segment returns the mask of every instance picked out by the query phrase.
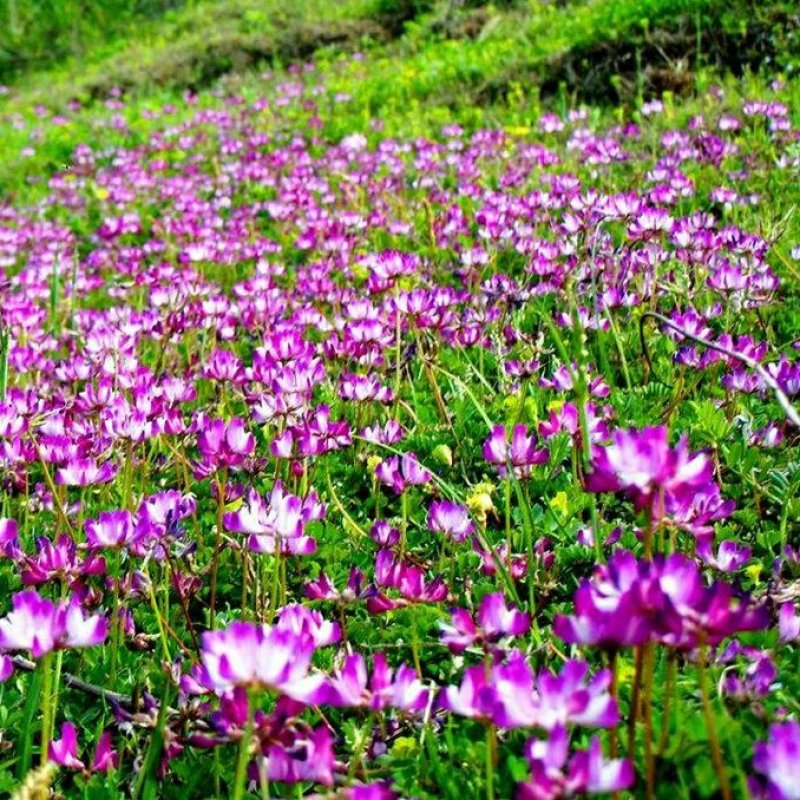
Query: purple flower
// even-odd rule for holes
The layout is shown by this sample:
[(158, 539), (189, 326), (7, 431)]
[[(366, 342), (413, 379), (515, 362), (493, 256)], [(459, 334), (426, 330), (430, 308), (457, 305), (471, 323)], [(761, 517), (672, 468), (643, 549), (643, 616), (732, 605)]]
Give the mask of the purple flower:
[(102, 773), (110, 771), (113, 768), (117, 768), (119, 760), (118, 753), (112, 749), (112, 739), (110, 731), (104, 731), (98, 740), (90, 769), (94, 773)]
[(337, 602), (352, 602), (361, 596), (363, 587), (364, 579), (363, 573), (355, 567), (350, 570), (346, 587), (343, 591), (338, 591), (330, 579), (325, 573), (321, 573), (318, 579), (307, 582), (305, 586), (305, 596), (312, 600), (327, 600)]
[(796, 613), (794, 603), (784, 603), (780, 605), (779, 614), (779, 638), (782, 643), (790, 643), (800, 638), (800, 618)]
[(446, 599), (448, 594), (448, 587), (441, 576), (437, 576), (431, 582), (426, 581), (424, 571), (419, 567), (395, 556), (389, 549), (382, 549), (377, 553), (375, 565), (375, 582), (380, 586), (398, 590), (405, 602), (397, 603), (382, 595), (374, 595), (369, 598), (367, 606), (372, 613), (386, 611), (404, 604), (417, 602), (430, 603), (440, 602)]
[(342, 797), (346, 800), (399, 800), (400, 795), (392, 789), (390, 783), (384, 781), (380, 781), (375, 783), (355, 785), (347, 788), (343, 790)]
[(778, 671), (770, 655), (765, 651), (750, 647), (743, 646), (734, 638), (717, 657), (717, 661), (722, 664), (730, 664), (735, 661), (741, 656), (748, 662), (743, 674), (738, 674), (734, 667), (730, 667), (725, 670), (720, 684), (721, 690), (727, 695), (743, 702), (747, 702), (767, 696), (773, 690), (775, 682), (778, 676)]
[(375, 475), (381, 483), (393, 489), (396, 494), (402, 494), (408, 486), (425, 484), (431, 481), (432, 477), (430, 472), (419, 463), (414, 453), (405, 453), (401, 457), (393, 456), (382, 461), (375, 467)]
[(521, 654), (514, 651), (505, 664), (493, 668), (491, 684), (496, 694), (496, 703), (493, 715), (496, 724), (509, 728), (534, 726), (551, 731), (556, 725), (569, 723), (587, 726), (612, 727), (618, 723), (619, 717), (616, 702), (608, 693), (611, 677), (609, 670), (602, 670), (588, 680), (589, 667), (585, 662), (574, 660), (568, 661), (557, 675), (543, 669), (535, 676)]
[(713, 470), (710, 460), (703, 454), (690, 455), (684, 436), (675, 449), (669, 447), (666, 428), (662, 426), (645, 428), (641, 430), (615, 430), (612, 434), (612, 444), (604, 447), (595, 447), (591, 471), (586, 478), (586, 489), (591, 492), (609, 492), (624, 491), (633, 499), (638, 509), (648, 508), (656, 520), (663, 516), (662, 502), (667, 502), (666, 496), (675, 496), (682, 492), (695, 492), (711, 482)]
[(794, 720), (770, 725), (767, 742), (755, 743), (753, 762), (755, 770), (763, 775), (763, 779), (753, 777), (749, 784), (751, 797), (767, 800), (800, 800), (800, 723)]
[(29, 590), (13, 595), (12, 600), (13, 610), (0, 620), (0, 648), (7, 650), (29, 650), (36, 659), (56, 649), (88, 647), (102, 644), (106, 637), (108, 627), (106, 619), (102, 615), (86, 616), (77, 599), (56, 604), (45, 598), (40, 597), (36, 591)]
[(438, 705), (460, 716), (487, 721), (492, 721), (495, 704), (495, 694), (490, 685), (490, 680), (487, 676), (487, 668), (483, 665), (466, 668), (459, 686), (446, 686), (440, 692), (438, 698)]
[(219, 469), (235, 467), (240, 466), (253, 451), (255, 446), (255, 440), (252, 434), (246, 430), (244, 422), (240, 419), (234, 418), (228, 423), (221, 419), (207, 420), (198, 433), (197, 444), (201, 457), (201, 461), (198, 466), (198, 472), (200, 476), (207, 476)]
[(568, 761), (569, 748), (568, 733), (564, 726), (558, 725), (546, 740), (530, 740), (526, 747), (526, 754), (531, 770), (531, 777), (528, 782), (517, 785), (515, 796), (519, 800), (552, 800), (563, 797), (570, 797), (580, 794), (606, 794), (630, 788), (635, 780), (632, 764), (626, 759), (603, 759), (599, 738), (593, 737), (587, 750), (576, 751)]
[(538, 449), (535, 435), (528, 434), (526, 425), (515, 425), (511, 431), (510, 445), (505, 427), (501, 425), (497, 425), (492, 428), (490, 435), (485, 441), (483, 447), (483, 454), (486, 461), (495, 466), (502, 477), (506, 475), (509, 464), (518, 478), (526, 478), (531, 475), (531, 466), (546, 463), (549, 457), (548, 451), (542, 449)]
[(530, 617), (515, 607), (507, 605), (502, 591), (486, 595), (481, 602), (478, 614), (478, 623), (485, 633), (491, 638), (506, 636), (517, 636), (526, 634), (530, 628)]
[(310, 672), (311, 662), (315, 648), (313, 637), (304, 633), (299, 635), (290, 629), (237, 621), (230, 624), (226, 629), (206, 632), (202, 637), (201, 660), (206, 673), (209, 686), (219, 693), (238, 686), (270, 689), (302, 702), (315, 702), (324, 690), (324, 676)]
[(525, 634), (530, 628), (530, 617), (513, 606), (507, 606), (502, 592), (497, 592), (485, 596), (481, 602), (477, 618), (478, 624), (476, 625), (469, 613), (463, 609), (456, 609), (452, 612), (450, 624), (441, 622), (442, 640), (453, 653), (461, 653), (468, 647), (478, 642), (489, 644), (507, 636), (516, 636)]
[(300, 637), (309, 635), (314, 643), (315, 647), (324, 647), (334, 644), (339, 641), (341, 633), (339, 624), (325, 620), (320, 612), (299, 604), (289, 604), (280, 610), (276, 628), (290, 630)]
[(69, 722), (64, 722), (61, 727), (61, 737), (52, 741), (49, 747), (49, 757), (51, 761), (70, 769), (83, 771), (88, 774), (95, 773), (105, 773), (117, 767), (119, 760), (118, 753), (110, 747), (112, 743), (110, 731), (104, 731), (98, 740), (89, 769), (87, 770), (83, 761), (78, 758), (77, 747), (77, 732), (75, 726)]
[(249, 535), (248, 545), (252, 551), (273, 554), (277, 551), (287, 554), (306, 555), (316, 551), (316, 541), (305, 533), (305, 526), (324, 517), (326, 509), (313, 491), (303, 499), (285, 492), (281, 483), (276, 482), (267, 501), (254, 491), (250, 492), (247, 499), (238, 511), (224, 514), (224, 524), (228, 530)]
[(723, 572), (735, 572), (751, 559), (751, 549), (731, 540), (722, 541), (719, 545), (715, 556), (711, 548), (711, 541), (709, 537), (698, 539), (696, 551), (701, 560)]
[(462, 542), (474, 532), (474, 524), (470, 518), (467, 510), (464, 506), (444, 500), (432, 503), (429, 509), (427, 522), (430, 530), (444, 534), (457, 542)]
[(326, 702), (332, 705), (338, 706), (371, 708), (376, 711), (388, 708), (394, 708), (413, 713), (421, 712), (426, 708), (430, 693), (420, 680), (415, 670), (402, 663), (393, 673), (383, 653), (376, 653), (373, 659), (372, 677), (368, 677), (366, 665), (362, 656), (357, 653), (346, 655), (343, 665), (335, 670), (330, 680), (330, 694)]
[(333, 738), (327, 725), (322, 725), (306, 734), (295, 733), (290, 742), (270, 745), (267, 751), (268, 771), (269, 780), (291, 784), (308, 781), (332, 787), (334, 780), (334, 761)]
[(94, 459), (88, 458), (83, 459), (78, 458), (69, 461), (64, 467), (60, 467), (56, 473), (56, 483), (60, 485), (73, 486), (85, 486), (101, 484), (110, 482), (115, 477), (118, 467), (109, 460), (101, 465)]
[(556, 615), (552, 629), (556, 636), (569, 643), (614, 648), (640, 644), (648, 640), (653, 629), (648, 615), (641, 610), (650, 591), (647, 582), (649, 574), (649, 565), (638, 562), (633, 554), (627, 551), (618, 551), (609, 560), (607, 564), (597, 567), (591, 580), (584, 580), (574, 596), (575, 615), (571, 616)]
[(51, 741), (49, 749), (49, 758), (57, 764), (73, 769), (81, 770), (85, 767), (84, 763), (77, 758), (77, 735), (76, 728), (69, 722), (64, 722), (61, 728), (61, 738)]
[(681, 649), (691, 649), (702, 644), (714, 645), (740, 631), (764, 629), (769, 621), (766, 608), (754, 604), (727, 584), (719, 581), (706, 586), (696, 562), (680, 554), (638, 561), (628, 551), (618, 551), (606, 564), (597, 568), (591, 581), (584, 581), (575, 594), (575, 615), (567, 617), (558, 615), (554, 622), (554, 633), (567, 642), (614, 648), (656, 641)]
[(7, 552), (11, 549), (18, 543), (19, 529), (17, 521), (11, 518), (0, 518), (0, 548)]
[(91, 519), (85, 521), (85, 531), (89, 547), (95, 549), (124, 547), (134, 540), (136, 536), (136, 531), (131, 513), (126, 510), (101, 512), (96, 520)]

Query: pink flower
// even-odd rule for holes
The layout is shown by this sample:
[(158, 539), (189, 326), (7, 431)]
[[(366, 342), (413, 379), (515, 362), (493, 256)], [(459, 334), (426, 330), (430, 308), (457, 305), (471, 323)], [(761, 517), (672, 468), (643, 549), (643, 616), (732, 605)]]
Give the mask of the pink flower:
[(238, 533), (249, 534), (248, 544), (251, 550), (261, 553), (274, 553), (278, 551), (286, 554), (303, 555), (313, 553), (316, 549), (316, 541), (305, 533), (305, 526), (324, 517), (326, 509), (313, 491), (303, 499), (285, 492), (281, 483), (276, 481), (267, 503), (255, 490), (250, 492), (246, 501), (238, 511), (225, 514), (224, 523), (227, 529)]
[(546, 740), (531, 739), (527, 744), (526, 754), (531, 770), (531, 777), (528, 782), (518, 784), (515, 796), (518, 800), (552, 800), (563, 797), (572, 797), (579, 794), (606, 794), (630, 788), (634, 782), (634, 772), (631, 763), (625, 759), (603, 759), (599, 738), (593, 736), (588, 750), (580, 750), (574, 753), (567, 764), (569, 749), (569, 738), (565, 726), (558, 725)]
[(797, 640), (800, 636), (800, 617), (797, 616), (794, 604), (789, 602), (781, 604), (779, 611), (779, 638), (782, 643), (789, 643)]
[(71, 722), (64, 722), (61, 727), (61, 738), (51, 741), (49, 749), (49, 756), (50, 760), (62, 766), (87, 773), (105, 773), (118, 766), (119, 759), (118, 754), (111, 746), (111, 734), (108, 730), (102, 733), (97, 743), (90, 768), (87, 770), (83, 761), (78, 758), (77, 751), (77, 730)]
[(535, 677), (527, 663), (519, 652), (513, 651), (506, 664), (497, 665), (492, 672), (491, 684), (496, 696), (493, 718), (498, 725), (509, 728), (534, 726), (550, 731), (558, 725), (573, 724), (608, 728), (618, 724), (619, 718), (616, 702), (608, 692), (612, 675), (605, 669), (589, 679), (589, 664), (575, 660), (568, 661), (557, 675), (543, 669)]
[(649, 508), (659, 519), (663, 512), (659, 507), (660, 496), (664, 502), (670, 502), (668, 496), (694, 492), (712, 482), (713, 468), (709, 459), (703, 454), (689, 454), (685, 436), (674, 450), (668, 446), (667, 428), (660, 426), (634, 430), (615, 430), (612, 434), (612, 445), (595, 448), (592, 464), (592, 471), (586, 476), (586, 487), (589, 492), (624, 491), (633, 498), (638, 508)]
[(438, 697), (438, 705), (460, 716), (487, 721), (491, 721), (494, 712), (495, 696), (487, 677), (487, 669), (482, 665), (466, 668), (459, 686), (448, 686), (443, 688)]
[(772, 724), (769, 728), (768, 741), (755, 743), (753, 763), (756, 770), (764, 776), (762, 781), (756, 778), (750, 779), (749, 786), (751, 797), (767, 800), (800, 800), (800, 723), (793, 721)]
[(88, 544), (92, 549), (111, 548), (118, 548), (123, 547), (133, 541), (136, 535), (132, 514), (126, 510), (101, 512), (96, 520), (90, 519), (85, 521), (85, 530)]
[(310, 636), (314, 643), (315, 647), (322, 647), (334, 644), (339, 641), (341, 633), (339, 624), (325, 620), (320, 612), (299, 604), (289, 604), (280, 610), (276, 628), (290, 630), (298, 636)]
[(530, 617), (513, 606), (507, 606), (502, 591), (484, 596), (478, 614), (477, 626), (465, 609), (457, 609), (452, 612), (451, 624), (441, 623), (442, 641), (447, 644), (452, 653), (460, 653), (467, 647), (479, 642), (490, 644), (506, 636), (524, 635), (530, 628)]
[(376, 477), (385, 485), (393, 489), (396, 494), (402, 494), (408, 486), (425, 484), (431, 481), (432, 477), (430, 472), (419, 463), (414, 453), (405, 453), (401, 457), (393, 456), (384, 460), (378, 464), (375, 470)]
[(49, 749), (49, 758), (57, 764), (73, 769), (81, 770), (85, 767), (84, 763), (77, 758), (77, 733), (75, 727), (69, 722), (64, 722), (61, 727), (61, 738), (51, 742)]
[(529, 435), (525, 425), (515, 425), (511, 431), (510, 445), (505, 427), (501, 425), (497, 425), (492, 428), (490, 436), (485, 440), (483, 447), (483, 454), (486, 461), (495, 466), (501, 475), (505, 477), (509, 464), (518, 478), (526, 478), (531, 475), (531, 466), (546, 463), (549, 457), (548, 451), (542, 449), (538, 449), (535, 435)]
[(334, 761), (333, 738), (330, 731), (326, 725), (322, 725), (307, 734), (295, 734), (289, 745), (279, 744), (270, 745), (267, 751), (268, 769), (269, 780), (287, 783), (296, 783), (307, 781), (332, 787), (334, 780)]
[(470, 518), (467, 509), (460, 505), (445, 500), (432, 503), (428, 512), (428, 526), (430, 530), (444, 534), (457, 542), (461, 542), (474, 532), (474, 524)]
[(246, 457), (252, 453), (255, 447), (255, 440), (252, 434), (246, 430), (244, 422), (240, 419), (234, 418), (228, 423), (221, 419), (216, 419), (206, 422), (198, 434), (197, 443), (201, 458), (198, 470), (201, 475), (208, 475), (219, 469), (241, 466)]
[(324, 687), (324, 676), (309, 672), (315, 648), (313, 637), (304, 633), (299, 635), (290, 629), (237, 621), (230, 624), (226, 629), (206, 632), (202, 637), (201, 661), (206, 671), (209, 685), (218, 693), (239, 686), (274, 690), (302, 702), (314, 702)]
[(110, 482), (116, 476), (117, 466), (109, 461), (99, 465), (95, 459), (88, 458), (84, 459), (77, 458), (69, 461), (66, 466), (59, 468), (56, 473), (56, 483), (60, 485), (73, 486), (85, 486), (101, 484)]
[(100, 644), (106, 639), (108, 624), (102, 615), (86, 616), (77, 599), (62, 602), (57, 605), (45, 598), (40, 597), (36, 591), (29, 590), (14, 595), (12, 599), (13, 610), (5, 617), (0, 620), (0, 648), (7, 650), (29, 650), (36, 659), (56, 649), (87, 647)]
[(342, 666), (335, 670), (330, 682), (331, 693), (327, 701), (331, 705), (351, 707), (366, 707), (377, 711), (387, 708), (395, 708), (409, 712), (420, 712), (426, 708), (430, 694), (428, 688), (423, 685), (415, 671), (403, 663), (394, 671), (389, 668), (386, 658), (382, 653), (376, 653), (373, 659), (373, 670), (371, 678), (368, 677), (366, 665), (362, 656), (356, 653), (347, 656)]

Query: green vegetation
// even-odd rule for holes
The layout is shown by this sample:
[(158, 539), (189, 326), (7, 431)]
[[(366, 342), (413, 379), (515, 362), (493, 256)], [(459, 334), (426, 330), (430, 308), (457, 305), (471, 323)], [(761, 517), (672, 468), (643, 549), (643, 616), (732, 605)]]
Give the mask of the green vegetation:
[[(325, 131), (338, 136), (378, 115), (393, 129), (418, 132), (452, 119), (471, 126), (486, 118), (525, 123), (524, 108), (541, 100), (561, 107), (568, 102), (621, 103), (666, 92), (684, 94), (706, 84), (708, 72), (760, 72), (794, 75), (800, 51), (800, 13), (794, 3), (747, 0), (580, 0), (569, 2), (429, 2), (421, 0), (343, 0), (334, 4), (308, 0), (240, 0), (179, 3), (173, 0), (86, 4), (91, 13), (76, 14), (76, 0), (34, 5), (3, 0), (6, 19), (18, 18), (0, 32), (0, 51), (7, 54), (0, 71), (12, 85), (9, 94), (0, 100), (0, 114), (6, 123), (0, 135), (0, 189), (19, 191), (30, 178), (66, 166), (76, 143), (94, 141), (97, 104), (121, 90), (127, 97), (124, 118), (139, 121), (141, 110), (171, 100), (182, 106), (181, 93), (208, 89), (219, 79), (231, 80), (246, 93), (252, 93), (249, 70), (283, 67), (312, 57), (327, 70), (330, 90), (351, 95), (349, 113)], [(61, 127), (48, 126), (28, 156), (19, 161), (40, 106), (57, 113), (72, 98), (84, 108)], [(346, 55), (359, 49), (365, 60), (353, 63)], [(104, 120), (100, 134), (109, 134)]]
[(138, 0), (0, 0), (0, 352), (0, 792), (19, 798), (244, 798), (256, 786), (261, 797), (350, 800), (547, 798), (590, 793), (651, 800), (782, 797), (776, 785), (799, 786), (800, 646), (800, 411), (800, 9), (790, 0)]

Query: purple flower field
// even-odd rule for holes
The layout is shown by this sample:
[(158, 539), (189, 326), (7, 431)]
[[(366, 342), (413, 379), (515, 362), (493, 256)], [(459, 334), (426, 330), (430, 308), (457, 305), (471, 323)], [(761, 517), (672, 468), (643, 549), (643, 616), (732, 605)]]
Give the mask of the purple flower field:
[(209, 102), (150, 110), (146, 135), (128, 136), (120, 99), (106, 113), (119, 138), (105, 149), (84, 145), (34, 193), (0, 200), (0, 548), (0, 785), (20, 798), (472, 798), (536, 800), (583, 796), (800, 799), (800, 460), (797, 453), (800, 385), (800, 240), (792, 241), (800, 163), (800, 124), (780, 82), (753, 96), (715, 91), (695, 105), (653, 101), (625, 117), (574, 109), (544, 113), (528, 130), (447, 125), (426, 137), (389, 137), (377, 123), (335, 141), (320, 132), (328, 117), (346, 113), (347, 98), (329, 102), (322, 73), (310, 65), (283, 80), (264, 80), (259, 98), (220, 92)]

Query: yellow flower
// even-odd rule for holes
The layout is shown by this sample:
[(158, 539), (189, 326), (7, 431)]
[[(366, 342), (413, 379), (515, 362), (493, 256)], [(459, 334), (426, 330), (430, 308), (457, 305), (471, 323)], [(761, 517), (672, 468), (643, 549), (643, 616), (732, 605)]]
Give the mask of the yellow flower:
[(745, 573), (755, 582), (759, 580), (761, 573), (763, 570), (763, 565), (759, 563), (754, 563), (744, 568)]
[(550, 499), (549, 504), (551, 508), (560, 512), (562, 517), (566, 517), (568, 509), (568, 497), (566, 492), (560, 490), (555, 496)]
[(495, 488), (492, 484), (485, 482), (475, 486), (473, 492), (467, 499), (466, 504), (480, 522), (485, 525), (488, 514), (495, 510), (492, 498), (492, 494)]

